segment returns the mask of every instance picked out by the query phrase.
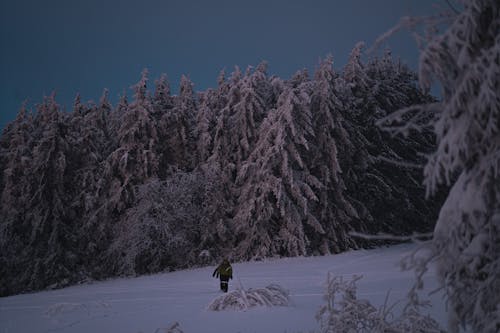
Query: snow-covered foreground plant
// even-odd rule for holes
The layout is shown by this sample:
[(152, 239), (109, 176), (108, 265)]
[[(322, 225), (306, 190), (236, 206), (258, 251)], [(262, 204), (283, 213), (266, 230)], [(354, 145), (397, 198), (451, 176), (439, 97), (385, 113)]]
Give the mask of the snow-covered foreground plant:
[[(425, 37), (419, 37), (419, 41), (425, 43), (420, 58), (419, 80), (422, 88), (427, 91), (435, 80), (441, 88), (442, 100), (435, 103), (413, 106), (391, 114), (381, 122), (395, 133), (408, 133), (413, 130), (419, 131), (425, 128), (433, 128), (437, 139), (437, 149), (430, 155), (424, 170), (425, 182), (428, 195), (435, 193), (440, 185), (453, 185), (446, 201), (441, 209), (434, 233), (430, 258), (436, 258), (440, 280), (446, 292), (450, 307), (449, 330), (455, 332), (468, 327), (475, 332), (500, 332), (500, 129), (500, 2), (496, 0), (462, 0), (462, 10), (423, 20), (431, 34)], [(420, 21), (405, 19), (401, 25), (413, 27)], [(444, 33), (437, 33), (443, 22), (448, 23)]]
[(252, 307), (259, 306), (286, 306), (290, 305), (290, 301), (289, 292), (279, 285), (277, 284), (271, 284), (264, 288), (259, 288), (255, 289), (251, 288), (247, 290), (241, 288), (226, 294), (220, 296), (215, 299), (208, 305), (208, 309), (213, 311), (230, 310), (245, 310)]
[(334, 276), (329, 274), (327, 280), (325, 298), (326, 304), (320, 307), (316, 317), (320, 325), (320, 333), (341, 332), (430, 332), (442, 332), (437, 322), (429, 316), (425, 316), (420, 313), (417, 307), (407, 306), (401, 315), (396, 317), (392, 311), (396, 303), (388, 307), (387, 300), (383, 307), (378, 309), (374, 306), (368, 300), (358, 299), (356, 283), (363, 276), (353, 276), (351, 280), (346, 280), (341, 276)]

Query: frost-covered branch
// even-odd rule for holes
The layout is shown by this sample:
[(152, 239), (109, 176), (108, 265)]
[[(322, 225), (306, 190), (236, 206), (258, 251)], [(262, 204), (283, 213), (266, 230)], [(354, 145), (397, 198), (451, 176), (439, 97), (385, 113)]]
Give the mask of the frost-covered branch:
[(407, 242), (405, 241), (421, 242), (423, 238), (426, 240), (433, 237), (433, 233), (414, 233), (409, 236), (401, 236), (393, 235), (385, 233), (379, 233), (374, 235), (372, 234), (368, 234), (352, 231), (348, 233), (352, 236), (368, 240), (383, 240), (396, 241)]

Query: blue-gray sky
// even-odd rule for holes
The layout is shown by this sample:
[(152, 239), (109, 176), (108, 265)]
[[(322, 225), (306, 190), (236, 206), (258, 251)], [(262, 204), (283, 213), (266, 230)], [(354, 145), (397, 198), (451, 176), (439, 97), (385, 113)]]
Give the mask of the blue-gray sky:
[[(340, 70), (356, 42), (363, 40), (369, 45), (381, 34), (394, 25), (402, 16), (428, 14), (435, 11), (434, 4), (443, 5), (443, 0), (199, 0), (0, 0), (0, 129), (14, 119), (23, 100), (28, 99), (32, 106), (55, 89), (60, 104), (70, 109), (76, 92), (80, 92), (83, 100), (98, 100), (104, 88), (108, 88), (113, 102), (117, 101), (117, 96), (137, 81), (143, 68), (149, 68), (151, 81), (166, 72), (175, 94), (181, 74), (187, 74), (193, 80), (196, 91), (216, 86), (216, 77), (221, 69), (231, 72), (236, 64), (245, 69), (265, 59), (269, 64), (268, 71), (285, 79), (301, 68), (313, 70), (322, 56), (333, 54), (335, 68)], [(400, 32), (383, 45), (392, 49), (393, 54), (415, 69), (418, 56), (414, 40), (408, 32)]]

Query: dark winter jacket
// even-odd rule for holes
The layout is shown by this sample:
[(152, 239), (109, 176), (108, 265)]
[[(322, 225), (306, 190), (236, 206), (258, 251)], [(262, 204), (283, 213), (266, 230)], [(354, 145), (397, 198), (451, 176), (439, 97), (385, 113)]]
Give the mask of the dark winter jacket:
[(232, 279), (232, 268), (228, 260), (225, 260), (214, 270), (213, 275), (215, 277), (220, 277), (221, 280), (225, 280), (226, 281), (230, 279)]

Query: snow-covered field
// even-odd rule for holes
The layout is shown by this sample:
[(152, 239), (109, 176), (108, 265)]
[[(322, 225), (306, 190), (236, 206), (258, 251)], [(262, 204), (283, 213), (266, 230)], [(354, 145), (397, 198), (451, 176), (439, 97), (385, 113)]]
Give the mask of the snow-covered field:
[[(314, 317), (323, 300), (324, 286), (328, 272), (348, 278), (355, 274), (365, 276), (358, 283), (358, 297), (370, 300), (376, 306), (382, 305), (390, 289), (390, 303), (404, 297), (412, 280), (412, 272), (400, 272), (397, 263), (401, 256), (415, 248), (415, 245), (404, 245), (368, 250), (353, 251), (337, 255), (318, 257), (280, 259), (257, 262), (233, 264), (234, 279), (230, 281), (230, 291), (238, 287), (240, 281), (245, 289), (263, 287), (271, 283), (277, 283), (289, 290), (294, 306), (269, 308), (265, 307), (252, 308), (246, 311), (227, 311), (215, 312), (207, 310), (207, 305), (220, 294), (217, 280), (211, 277), (214, 267), (210, 267), (134, 278), (118, 279), (70, 287), (64, 289), (0, 298), (0, 333), (25, 332), (96, 332), (145, 333), (164, 332), (177, 321), (185, 333), (277, 332), (281, 333), (308, 332), (319, 327)], [(428, 310), (442, 327), (446, 327), (446, 314), (443, 298), (439, 293), (431, 296), (433, 307)], [(432, 267), (425, 280), (426, 290), (433, 290), (437, 285)]]

